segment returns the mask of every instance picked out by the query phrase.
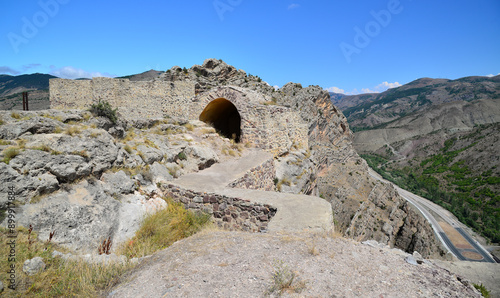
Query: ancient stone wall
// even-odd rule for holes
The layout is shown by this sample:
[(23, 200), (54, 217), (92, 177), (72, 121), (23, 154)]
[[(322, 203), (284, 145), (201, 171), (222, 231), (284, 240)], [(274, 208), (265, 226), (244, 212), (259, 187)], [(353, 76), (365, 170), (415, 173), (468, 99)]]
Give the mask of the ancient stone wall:
[(55, 79), (50, 79), (50, 100), (52, 109), (84, 109), (89, 107), (100, 100), (106, 100), (113, 106), (118, 108), (118, 111), (122, 117), (129, 119), (154, 118), (160, 118), (165, 116), (184, 117), (189, 113), (190, 105), (186, 104), (190, 98), (194, 97), (194, 83), (186, 81), (182, 82), (150, 81), (130, 81), (127, 79), (116, 79), (99, 77), (91, 80), (77, 80)]
[(238, 230), (258, 232), (267, 230), (268, 223), (276, 213), (277, 209), (269, 205), (255, 203), (242, 199), (229, 197), (213, 193), (201, 193), (190, 190), (183, 189), (170, 184), (165, 191), (166, 196), (173, 198), (174, 200), (182, 202), (187, 209), (198, 210), (211, 214), (219, 227), (230, 230)]
[(197, 119), (205, 107), (212, 101), (218, 98), (224, 98), (234, 104), (238, 111), (241, 117), (241, 139), (242, 143), (249, 142), (257, 147), (264, 149), (276, 155), (287, 152), (295, 144), (299, 144), (308, 147), (308, 126), (300, 117), (297, 113), (290, 108), (276, 105), (269, 104), (269, 101), (259, 93), (247, 89), (236, 87), (218, 87), (204, 93), (200, 94), (193, 99), (189, 115), (190, 119)]
[(230, 183), (228, 186), (232, 188), (238, 188), (259, 190), (270, 191), (274, 191), (275, 187), (274, 180), (276, 171), (273, 158), (272, 158), (260, 165), (250, 170), (242, 177)]
[(276, 155), (284, 154), (294, 145), (308, 146), (308, 126), (297, 113), (288, 107), (273, 105), (272, 101), (257, 92), (239, 87), (218, 87), (200, 94), (195, 95), (195, 83), (191, 81), (178, 81), (174, 82), (157, 80), (149, 81), (131, 81), (127, 79), (95, 78), (91, 80), (50, 79), (50, 100), (52, 109), (85, 109), (102, 100), (108, 101), (113, 107), (117, 107), (120, 118), (131, 119), (161, 118), (166, 116), (193, 120), (198, 119), (205, 107), (213, 100), (219, 98), (225, 98), (235, 106), (241, 118), (241, 142), (248, 142), (255, 146), (266, 150)]

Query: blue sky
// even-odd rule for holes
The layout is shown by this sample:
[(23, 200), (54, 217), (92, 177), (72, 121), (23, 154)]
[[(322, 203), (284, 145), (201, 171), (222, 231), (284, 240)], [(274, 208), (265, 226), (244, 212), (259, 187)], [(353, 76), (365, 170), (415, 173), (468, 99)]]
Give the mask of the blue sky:
[(186, 67), (202, 63), (207, 58), (217, 58), (259, 77), (273, 85), (281, 86), (289, 82), (297, 82), (304, 86), (319, 85), (326, 89), (352, 94), (373, 91), (381, 91), (423, 77), (454, 79), (474, 75), (486, 76), (500, 74), (500, 0), (455, 1), (405, 0), (333, 0), (329, 1), (281, 0), (272, 1), (244, 0), (126, 1), (63, 0), (17, 1), (1, 0), (0, 5), (0, 72), (14, 75), (35, 72), (48, 73), (67, 78), (99, 76), (120, 76), (143, 72), (151, 69), (166, 70), (175, 65)]

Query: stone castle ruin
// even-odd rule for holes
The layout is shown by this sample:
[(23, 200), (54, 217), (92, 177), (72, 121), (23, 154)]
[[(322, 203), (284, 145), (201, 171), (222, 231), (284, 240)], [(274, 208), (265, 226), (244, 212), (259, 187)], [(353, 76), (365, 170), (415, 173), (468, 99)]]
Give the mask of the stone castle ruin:
[(216, 87), (201, 93), (195, 94), (195, 83), (191, 81), (178, 81), (174, 82), (157, 80), (149, 81), (130, 81), (126, 79), (118, 79), (99, 77), (89, 80), (50, 79), (50, 100), (52, 109), (85, 109), (102, 100), (108, 101), (112, 106), (118, 108), (118, 112), (124, 119), (137, 119), (171, 117), (190, 120), (197, 119), (210, 124), (220, 132), (223, 136), (234, 139), (238, 142), (250, 142), (255, 146), (277, 154), (287, 152), (290, 147), (295, 144), (308, 145), (308, 131), (307, 126), (296, 112), (287, 107), (268, 104), (268, 100), (262, 95), (257, 92), (239, 87)]

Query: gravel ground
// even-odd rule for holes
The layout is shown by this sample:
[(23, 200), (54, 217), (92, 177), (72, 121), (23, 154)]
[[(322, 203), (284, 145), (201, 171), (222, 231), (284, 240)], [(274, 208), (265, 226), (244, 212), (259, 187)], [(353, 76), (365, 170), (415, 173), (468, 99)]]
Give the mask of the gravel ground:
[[(405, 261), (406, 253), (394, 249), (373, 247), (327, 233), (272, 233), (266, 234), (218, 231), (206, 231), (178, 242), (144, 261), (132, 272), (123, 277), (119, 284), (108, 295), (112, 297), (254, 297), (277, 296), (281, 293), (285, 297), (481, 297), (468, 281), (460, 280), (452, 273), (429, 262), (418, 265), (411, 265)], [(276, 277), (281, 277), (282, 281), (278, 282)], [(279, 285), (286, 289), (281, 292)], [(293, 275), (293, 281), (287, 285)]]

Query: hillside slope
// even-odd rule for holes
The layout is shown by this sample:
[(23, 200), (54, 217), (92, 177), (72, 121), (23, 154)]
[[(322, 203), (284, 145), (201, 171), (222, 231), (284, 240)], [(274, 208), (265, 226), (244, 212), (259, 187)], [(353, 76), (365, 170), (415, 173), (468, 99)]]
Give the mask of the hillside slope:
[(398, 88), (391, 89), (381, 94), (369, 94), (343, 97), (338, 104), (343, 108), (351, 126), (355, 132), (353, 144), (356, 149), (369, 163), (373, 168), (390, 180), (438, 203), (450, 210), (462, 221), (494, 242), (500, 242), (500, 200), (500, 191), (498, 183), (500, 160), (500, 151), (498, 147), (500, 115), (500, 76), (490, 78), (484, 77), (469, 77), (456, 80), (434, 79), (420, 79)]

